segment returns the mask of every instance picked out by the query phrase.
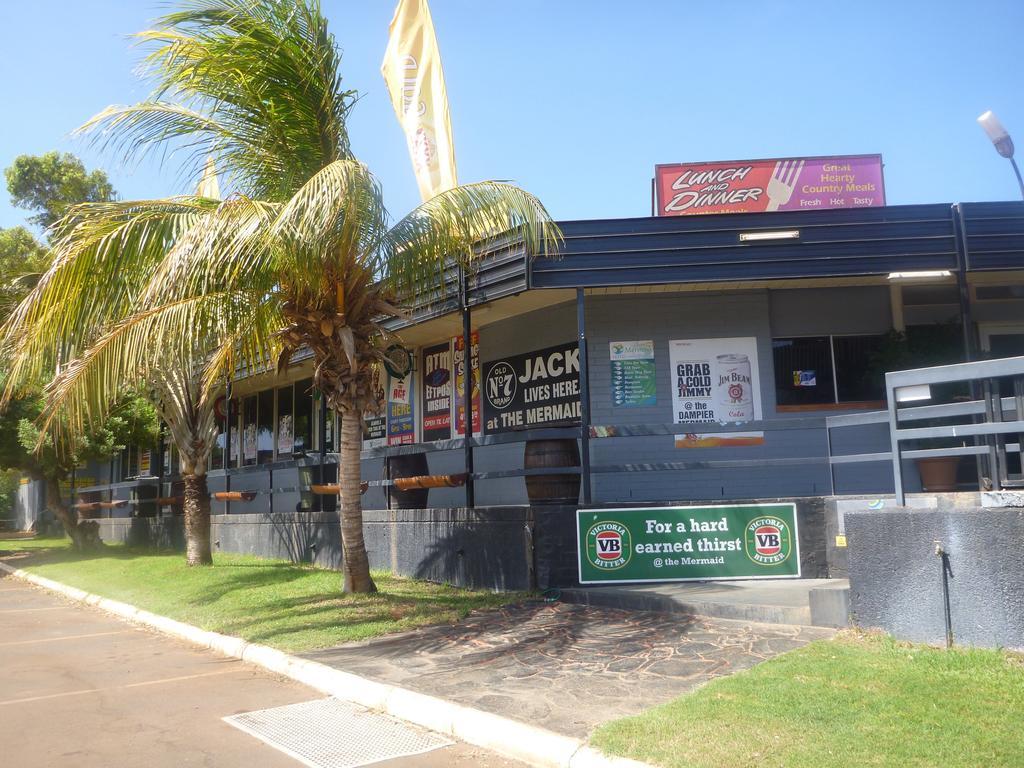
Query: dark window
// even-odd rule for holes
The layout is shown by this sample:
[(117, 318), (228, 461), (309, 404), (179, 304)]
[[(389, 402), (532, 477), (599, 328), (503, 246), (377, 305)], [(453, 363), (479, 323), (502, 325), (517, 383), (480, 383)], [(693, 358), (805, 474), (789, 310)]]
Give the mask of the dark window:
[(778, 405), (806, 405), (834, 403), (834, 389), (829, 336), (773, 340), (776, 399)]
[(871, 363), (876, 356), (884, 340), (885, 336), (833, 336), (833, 344), (839, 402), (874, 401), (885, 399), (884, 374)]
[(259, 465), (273, 462), (274, 452), (274, 389), (261, 391), (258, 396), (257, 447)]
[(313, 408), (314, 404), (312, 379), (307, 379), (297, 382), (294, 386), (294, 452), (299, 453), (312, 449)]
[(773, 347), (777, 406), (814, 405), (884, 400), (884, 386), (883, 375), (872, 362), (884, 341), (885, 335), (864, 336), (826, 336), (773, 339)]

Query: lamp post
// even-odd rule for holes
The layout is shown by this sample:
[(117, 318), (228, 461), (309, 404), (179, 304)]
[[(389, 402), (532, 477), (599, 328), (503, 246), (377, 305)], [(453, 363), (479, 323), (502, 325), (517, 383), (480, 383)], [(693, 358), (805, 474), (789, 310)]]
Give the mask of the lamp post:
[(1021, 190), (1022, 198), (1024, 198), (1024, 180), (1014, 158), (1014, 146), (1011, 137), (992, 111), (987, 111), (978, 117), (977, 121), (993, 143), (999, 155), (1010, 160)]

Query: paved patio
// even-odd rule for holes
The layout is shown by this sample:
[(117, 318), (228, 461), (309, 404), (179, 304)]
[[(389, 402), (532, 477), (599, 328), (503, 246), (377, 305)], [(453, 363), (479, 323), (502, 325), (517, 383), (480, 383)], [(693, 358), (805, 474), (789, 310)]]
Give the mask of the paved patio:
[(688, 615), (635, 612), (568, 604), (535, 602), (470, 617), (457, 625), (431, 627), (386, 638), (309, 653), (304, 656), (382, 682), (391, 683), (577, 737), (585, 737), (600, 723), (632, 714), (670, 700), (717, 677), (734, 673), (817, 639), (831, 637), (835, 630), (803, 626), (773, 625)]

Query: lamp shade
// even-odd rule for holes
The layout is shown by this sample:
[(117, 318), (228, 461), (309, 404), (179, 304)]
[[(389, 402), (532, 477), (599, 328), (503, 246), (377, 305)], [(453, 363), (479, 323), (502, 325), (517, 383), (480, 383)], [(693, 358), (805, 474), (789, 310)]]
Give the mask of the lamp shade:
[(977, 121), (994, 145), (1001, 156), (1009, 158), (1013, 156), (1014, 152), (1013, 142), (1007, 131), (993, 112), (990, 109), (978, 117)]

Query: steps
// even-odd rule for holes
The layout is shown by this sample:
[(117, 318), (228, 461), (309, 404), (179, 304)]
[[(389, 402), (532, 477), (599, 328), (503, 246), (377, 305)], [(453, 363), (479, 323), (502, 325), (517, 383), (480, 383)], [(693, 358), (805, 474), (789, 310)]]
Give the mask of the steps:
[(562, 590), (562, 601), (618, 609), (694, 614), (718, 618), (776, 624), (828, 627), (844, 627), (848, 625), (849, 585), (846, 579), (795, 579), (791, 580), (747, 580), (578, 587)]

